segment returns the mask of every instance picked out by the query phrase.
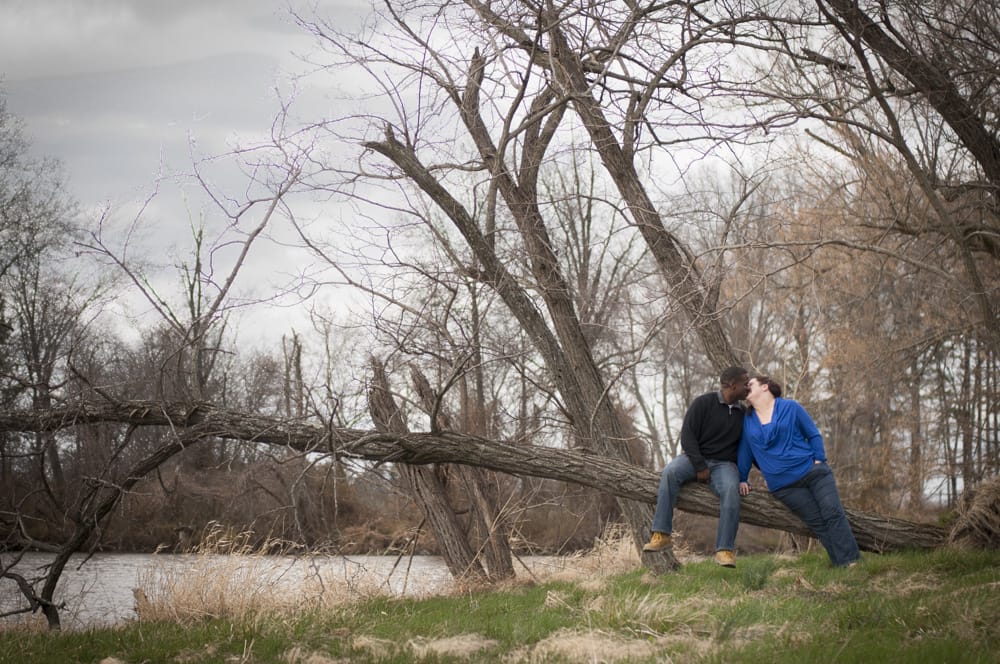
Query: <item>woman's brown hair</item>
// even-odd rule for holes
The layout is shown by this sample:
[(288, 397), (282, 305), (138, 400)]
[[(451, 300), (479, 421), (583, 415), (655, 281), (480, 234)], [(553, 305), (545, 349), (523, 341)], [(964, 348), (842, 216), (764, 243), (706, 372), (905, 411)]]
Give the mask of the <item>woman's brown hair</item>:
[(770, 392), (776, 399), (782, 395), (782, 385), (770, 377), (765, 375), (755, 375), (752, 380), (756, 380), (758, 384), (763, 384), (767, 385)]

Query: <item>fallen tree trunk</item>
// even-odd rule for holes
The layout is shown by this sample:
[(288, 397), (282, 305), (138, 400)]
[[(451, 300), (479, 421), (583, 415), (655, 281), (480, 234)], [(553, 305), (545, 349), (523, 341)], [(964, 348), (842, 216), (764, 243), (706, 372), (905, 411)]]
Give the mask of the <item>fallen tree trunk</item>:
[[(212, 405), (147, 401), (87, 402), (47, 410), (0, 412), (0, 431), (52, 431), (87, 423), (120, 423), (135, 426), (159, 426), (188, 429), (190, 434), (286, 447), (301, 452), (315, 452), (365, 460), (411, 464), (452, 463), (480, 467), (515, 475), (525, 475), (585, 485), (624, 498), (655, 504), (659, 473), (589, 452), (524, 445), (514, 445), (453, 432), (396, 434), (354, 429), (325, 427), (317, 423), (269, 417), (218, 408)], [(847, 514), (860, 547), (865, 551), (884, 552), (906, 549), (934, 549), (945, 544), (948, 532), (944, 528), (847, 508)], [(741, 522), (803, 535), (811, 534), (801, 521), (765, 491), (757, 491), (741, 500)], [(685, 486), (678, 499), (677, 509), (704, 515), (718, 516), (718, 500), (706, 485), (692, 483)]]

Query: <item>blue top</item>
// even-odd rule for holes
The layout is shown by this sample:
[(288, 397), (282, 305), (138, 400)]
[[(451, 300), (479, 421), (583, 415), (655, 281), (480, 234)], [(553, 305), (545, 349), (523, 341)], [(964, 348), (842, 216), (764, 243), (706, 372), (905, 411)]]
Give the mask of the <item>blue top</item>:
[(776, 397), (770, 424), (762, 425), (755, 411), (750, 409), (746, 412), (737, 460), (741, 482), (746, 482), (752, 462), (757, 465), (765, 478), (769, 491), (775, 491), (800, 479), (810, 470), (815, 461), (827, 461), (821, 434), (806, 410), (796, 401)]

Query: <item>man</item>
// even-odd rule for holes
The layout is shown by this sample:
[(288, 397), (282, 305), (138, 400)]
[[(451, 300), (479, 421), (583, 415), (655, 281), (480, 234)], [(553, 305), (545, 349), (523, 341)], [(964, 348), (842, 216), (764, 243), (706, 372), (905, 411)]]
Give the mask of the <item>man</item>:
[(651, 539), (642, 549), (648, 552), (662, 551), (672, 546), (671, 540), (673, 512), (682, 484), (692, 481), (707, 483), (720, 500), (720, 512), (717, 531), (715, 560), (720, 566), (735, 567), (735, 540), (739, 523), (740, 496), (737, 457), (743, 427), (744, 411), (740, 401), (748, 395), (749, 376), (746, 369), (734, 366), (724, 370), (720, 377), (721, 390), (705, 393), (693, 400), (684, 417), (680, 435), (683, 453), (669, 463), (662, 472), (653, 522)]

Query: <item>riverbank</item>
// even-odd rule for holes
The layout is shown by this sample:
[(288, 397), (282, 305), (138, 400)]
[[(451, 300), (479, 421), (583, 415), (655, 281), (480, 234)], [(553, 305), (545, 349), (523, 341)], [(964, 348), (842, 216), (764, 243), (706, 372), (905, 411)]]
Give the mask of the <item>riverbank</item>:
[(583, 661), (628, 662), (995, 662), (1000, 648), (1000, 552), (943, 551), (865, 556), (863, 564), (851, 569), (831, 569), (824, 554), (810, 553), (799, 557), (758, 555), (740, 557), (737, 569), (721, 569), (708, 560), (689, 561), (679, 572), (654, 577), (641, 569), (582, 572), (535, 581), (525, 579), (501, 588), (456, 590), (448, 595), (420, 599), (374, 596), (338, 605), (289, 604), (281, 610), (186, 617), (181, 620), (143, 619), (120, 628), (57, 634), (21, 630), (0, 634), (0, 662), (281, 662), (285, 664), (325, 664), (335, 662), (572, 662)]

